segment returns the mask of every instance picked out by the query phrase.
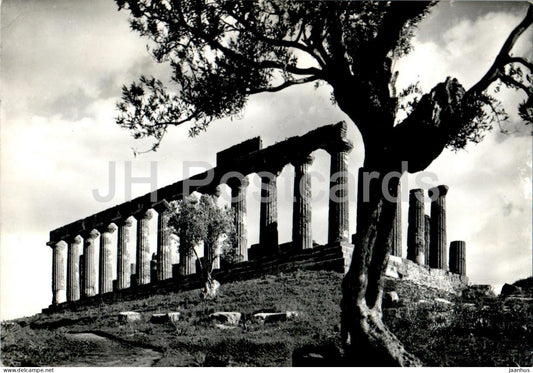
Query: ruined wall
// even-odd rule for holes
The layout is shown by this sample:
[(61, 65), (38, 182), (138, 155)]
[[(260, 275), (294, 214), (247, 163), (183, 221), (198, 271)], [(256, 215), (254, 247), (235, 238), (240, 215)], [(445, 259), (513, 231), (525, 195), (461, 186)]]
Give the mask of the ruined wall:
[(430, 287), (454, 293), (457, 293), (463, 289), (468, 285), (468, 277), (447, 271), (447, 270), (435, 268), (431, 268), (426, 265), (420, 265), (404, 258), (394, 256), (390, 256), (388, 266), (386, 272), (386, 276), (403, 280), (408, 280), (416, 284)]

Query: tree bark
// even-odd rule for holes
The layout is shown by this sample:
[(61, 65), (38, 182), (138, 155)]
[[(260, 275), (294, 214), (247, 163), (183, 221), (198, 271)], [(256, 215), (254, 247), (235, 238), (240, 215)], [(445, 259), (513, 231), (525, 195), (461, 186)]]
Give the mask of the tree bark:
[(194, 250), (199, 262), (200, 266), (200, 270), (204, 279), (204, 289), (202, 289), (202, 295), (203, 299), (210, 300), (215, 299), (217, 295), (220, 284), (217, 280), (213, 279), (212, 274), (214, 261), (218, 258), (213, 251), (213, 243), (208, 242), (204, 242), (204, 250), (209, 254), (206, 256), (204, 255), (205, 264), (198, 256), (196, 250)]
[[(382, 321), (381, 299), (383, 292), (383, 280), (392, 245), (392, 234), (396, 203), (398, 181), (402, 171), (402, 161), (407, 162), (407, 172), (415, 172), (425, 169), (442, 152), (451, 136), (455, 135), (471, 118), (462, 111), (468, 105), (463, 102), (465, 90), (455, 79), (448, 78), (445, 82), (439, 84), (429, 93), (423, 96), (413, 113), (396, 127), (384, 117), (379, 126), (373, 126), (372, 115), (359, 116), (359, 122), (352, 118), (361, 130), (365, 149), (365, 171), (360, 173), (360, 183), (371, 180), (367, 187), (367, 201), (361, 201), (362, 196), (358, 194), (357, 219), (357, 231), (354, 241), (354, 249), (351, 266), (343, 281), (342, 318), (341, 323), (346, 355), (352, 360), (349, 365), (412, 366), (421, 366), (421, 361), (406, 351), (400, 342)], [(339, 102), (343, 110), (349, 114), (351, 109)], [(391, 172), (396, 172), (395, 177), (391, 177)]]
[[(392, 232), (399, 178), (387, 177), (389, 171), (397, 171), (397, 167), (382, 168), (377, 169), (366, 168), (366, 172), (379, 172), (379, 177), (372, 179), (368, 185), (368, 201), (362, 201), (362, 196), (358, 196), (358, 224), (351, 266), (343, 281), (342, 287), (343, 295), (341, 303), (341, 322), (342, 328), (341, 332), (344, 344), (345, 356), (349, 365), (362, 366), (420, 366), (422, 361), (406, 351), (402, 344), (383, 322), (381, 304), (383, 289), (383, 278), (386, 268), (392, 243)], [(360, 183), (364, 181), (363, 173), (360, 173)], [(385, 190), (381, 189), (383, 184), (387, 185)]]
[(204, 299), (211, 300), (216, 298), (220, 284), (217, 280), (213, 279), (211, 273), (207, 271), (206, 276), (205, 285), (203, 290), (202, 293)]

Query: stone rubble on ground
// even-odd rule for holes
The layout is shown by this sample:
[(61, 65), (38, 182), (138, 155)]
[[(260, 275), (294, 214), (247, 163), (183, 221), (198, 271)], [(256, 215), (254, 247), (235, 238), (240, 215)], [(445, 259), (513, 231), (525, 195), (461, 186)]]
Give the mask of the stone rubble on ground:
[(274, 312), (276, 313), (267, 312), (257, 313), (253, 315), (254, 319), (263, 323), (268, 323), (272, 322), (285, 321), (295, 319), (299, 317), (298, 312), (292, 311), (288, 311), (286, 312)]
[(150, 320), (151, 323), (157, 324), (161, 324), (169, 322), (169, 323), (174, 324), (178, 321), (180, 316), (180, 312), (169, 312), (167, 313), (159, 313), (153, 314)]
[(141, 320), (141, 315), (139, 312), (129, 311), (123, 311), (125, 312), (120, 312), (118, 315), (118, 320), (122, 322), (130, 322), (137, 321)]
[(215, 328), (225, 330), (231, 329), (235, 329), (237, 327), (233, 325), (227, 325), (216, 323), (215, 323), (213, 324)]
[(171, 312), (167, 313), (168, 318), (171, 324), (176, 325), (180, 318), (181, 314), (180, 312)]
[(435, 298), (434, 301), (441, 304), (449, 305), (453, 305), (453, 303), (445, 299), (441, 298)]

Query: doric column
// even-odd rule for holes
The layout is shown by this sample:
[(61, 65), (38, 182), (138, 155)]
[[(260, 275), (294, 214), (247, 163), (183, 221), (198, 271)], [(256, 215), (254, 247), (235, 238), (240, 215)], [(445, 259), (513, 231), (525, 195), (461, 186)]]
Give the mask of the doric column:
[(431, 219), (429, 215), (424, 215), (424, 235), (425, 239), (424, 246), (424, 264), (429, 266), (429, 259), (430, 243)]
[(248, 177), (243, 178), (234, 183), (230, 183), (231, 193), (232, 198), (231, 203), (232, 209), (234, 213), (234, 220), (237, 245), (236, 251), (237, 259), (239, 262), (248, 260), (247, 237), (247, 216), (246, 193), (249, 182)]
[(93, 296), (96, 294), (96, 282), (95, 243), (96, 238), (99, 236), (99, 232), (95, 229), (83, 234), (84, 242), (84, 250), (83, 254), (84, 260), (84, 271), (83, 269), (84, 279), (83, 284), (84, 286), (82, 294), (86, 297)]
[(330, 175), (330, 191), (328, 229), (328, 243), (344, 241), (349, 241), (349, 201), (348, 166), (347, 157), (353, 146), (352, 144), (347, 141), (328, 150), (331, 156)]
[(409, 199), (408, 236), (407, 259), (411, 260), (419, 264), (424, 264), (424, 249), (425, 245), (424, 228), (425, 221), (424, 216), (424, 191), (421, 189), (414, 189), (410, 191)]
[(446, 195), (448, 191), (448, 187), (445, 185), (441, 185), (431, 189), (428, 192), (431, 201), (431, 217), (430, 240), (430, 253), (429, 251), (430, 261), (429, 265), (433, 268), (447, 269), (447, 249), (446, 226)]
[(449, 264), (449, 268), (451, 272), (464, 276), (466, 275), (466, 245), (465, 241), (453, 241), (450, 243)]
[(168, 211), (165, 205), (161, 204), (154, 207), (158, 214), (157, 249), (157, 280), (162, 281), (172, 277), (172, 261), (171, 254), (170, 229), (168, 225), (170, 217), (170, 211)]
[(79, 260), (81, 248), (82, 240), (81, 236), (77, 235), (78, 236), (73, 237), (68, 244), (68, 250), (67, 257), (68, 255), (67, 266), (67, 301), (75, 301), (80, 299), (79, 274)]
[(391, 255), (402, 257), (402, 232), (401, 209), (401, 185), (399, 179), (398, 181), (396, 209), (395, 216), (393, 221), (392, 244), (392, 248)]
[(130, 287), (130, 267), (129, 246), (131, 239), (131, 227), (133, 223), (133, 219), (129, 216), (127, 219), (117, 222), (118, 230), (118, 236), (117, 266), (117, 289), (122, 289)]
[(292, 222), (292, 235), (293, 247), (297, 250), (312, 248), (312, 240), (311, 221), (312, 217), (311, 200), (311, 178), (308, 173), (308, 169), (314, 158), (310, 155), (293, 160), (293, 165), (295, 170), (294, 187), (293, 217)]
[[(204, 250), (204, 257), (206, 261), (205, 264), (207, 265), (212, 262), (212, 269), (220, 269), (221, 258), (221, 254), (220, 249), (221, 251), (220, 241), (216, 240), (215, 242), (209, 243), (203, 242)], [(214, 204), (213, 208), (218, 208), (218, 200), (222, 193), (220, 185), (217, 185), (214, 192), (211, 194), (212, 200)]]
[(266, 171), (258, 174), (261, 178), (261, 193), (260, 216), (260, 244), (262, 252), (266, 256), (273, 255), (277, 252), (278, 244), (278, 231), (277, 200), (277, 176), (279, 175), (279, 171)]
[(135, 215), (137, 222), (136, 258), (136, 273), (137, 285), (147, 284), (150, 283), (150, 253), (149, 230), (149, 222), (153, 215), (151, 211), (147, 210)]
[(111, 238), (117, 227), (113, 222), (106, 227), (102, 228), (102, 232), (100, 238), (99, 272), (99, 293), (101, 294), (113, 291), (112, 284), (112, 261), (111, 263), (112, 253)]
[(57, 304), (65, 302), (66, 298), (65, 290), (66, 286), (66, 279), (65, 262), (67, 250), (67, 245), (65, 241), (58, 241), (60, 242), (51, 243), (47, 244), (53, 249), (52, 277), (52, 291), (53, 293), (52, 304)]

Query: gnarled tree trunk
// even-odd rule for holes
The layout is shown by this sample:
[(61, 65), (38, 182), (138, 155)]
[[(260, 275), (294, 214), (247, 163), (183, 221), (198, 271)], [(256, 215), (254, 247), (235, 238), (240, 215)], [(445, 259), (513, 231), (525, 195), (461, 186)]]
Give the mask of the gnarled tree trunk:
[(220, 286), (220, 283), (212, 277), (212, 275), (214, 264), (218, 257), (213, 248), (215, 243), (211, 242), (204, 242), (204, 249), (207, 254), (204, 258), (205, 262), (200, 261), (200, 265), (203, 278), (205, 283), (202, 292), (202, 297), (205, 299), (215, 299), (218, 293), (218, 290)]
[[(429, 93), (423, 96), (413, 113), (396, 127), (390, 121), (388, 126), (384, 125), (378, 130), (362, 132), (365, 145), (365, 168), (359, 175), (359, 190), (357, 212), (357, 228), (351, 266), (343, 281), (342, 318), (342, 331), (346, 356), (351, 360), (349, 364), (371, 366), (420, 366), (421, 361), (405, 350), (401, 343), (383, 322), (381, 304), (383, 289), (383, 279), (391, 250), (393, 222), (396, 209), (399, 178), (402, 172), (417, 172), (426, 168), (443, 150), (451, 135), (470, 119), (464, 119), (464, 109), (463, 100), (465, 89), (454, 79), (449, 78), (444, 82), (439, 84)], [(370, 122), (369, 118), (362, 118), (365, 122)], [(403, 170), (402, 161), (406, 162)]]
[(202, 291), (202, 295), (204, 299), (212, 299), (216, 298), (220, 284), (217, 280), (213, 279), (211, 273), (209, 272), (205, 272), (204, 277), (205, 275), (205, 283), (204, 288)]
[(342, 336), (347, 364), (359, 366), (421, 366), (421, 361), (405, 350), (402, 344), (383, 322), (381, 304), (383, 289), (383, 277), (386, 269), (392, 242), (392, 232), (399, 178), (387, 176), (390, 171), (397, 171), (396, 166), (376, 169), (367, 168), (359, 175), (359, 184), (367, 180), (362, 173), (376, 172), (380, 175), (359, 188), (360, 194), (366, 187), (368, 200), (363, 201), (363, 195), (358, 195), (358, 223), (351, 266), (343, 281), (342, 287), (343, 295), (341, 304), (342, 312)]

